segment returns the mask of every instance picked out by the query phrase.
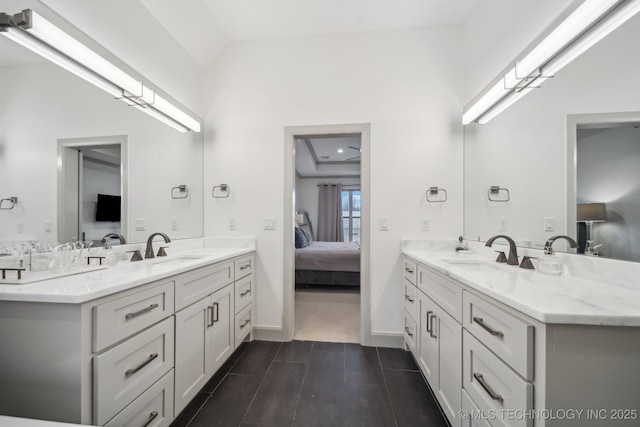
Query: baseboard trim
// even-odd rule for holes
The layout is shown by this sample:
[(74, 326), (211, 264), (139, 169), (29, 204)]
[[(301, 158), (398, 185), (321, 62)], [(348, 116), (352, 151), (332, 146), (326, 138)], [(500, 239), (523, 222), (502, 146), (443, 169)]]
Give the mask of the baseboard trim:
[(254, 340), (282, 342), (286, 341), (284, 332), (283, 328), (279, 327), (261, 326), (253, 326), (253, 338)]
[(404, 337), (402, 333), (375, 332), (371, 332), (369, 345), (377, 347), (400, 348), (404, 348)]

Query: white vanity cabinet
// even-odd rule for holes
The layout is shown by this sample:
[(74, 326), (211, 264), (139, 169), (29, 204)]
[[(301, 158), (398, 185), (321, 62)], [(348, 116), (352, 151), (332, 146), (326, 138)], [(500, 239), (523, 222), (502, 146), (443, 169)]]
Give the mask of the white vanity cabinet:
[[(114, 427), (129, 426), (165, 427), (170, 425), (183, 408), (229, 357), (237, 346), (237, 316), (252, 312), (255, 286), (253, 276), (254, 257), (252, 253), (218, 262), (148, 283), (137, 278), (134, 287), (83, 302), (35, 301), (15, 301), (0, 300), (0, 385), (0, 413), (20, 417)], [(251, 339), (252, 323), (244, 318), (241, 339)], [(237, 291), (243, 295), (240, 306), (235, 301)], [(139, 268), (134, 271), (145, 271), (146, 267)]]

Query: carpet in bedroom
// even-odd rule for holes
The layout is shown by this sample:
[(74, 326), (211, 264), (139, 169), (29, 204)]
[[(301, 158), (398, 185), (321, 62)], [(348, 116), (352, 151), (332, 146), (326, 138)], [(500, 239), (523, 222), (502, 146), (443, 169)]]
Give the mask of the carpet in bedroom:
[(324, 288), (310, 287), (296, 288), (295, 297), (295, 330), (294, 339), (298, 340), (331, 342), (360, 343), (360, 294), (358, 288), (342, 288), (328, 287)]

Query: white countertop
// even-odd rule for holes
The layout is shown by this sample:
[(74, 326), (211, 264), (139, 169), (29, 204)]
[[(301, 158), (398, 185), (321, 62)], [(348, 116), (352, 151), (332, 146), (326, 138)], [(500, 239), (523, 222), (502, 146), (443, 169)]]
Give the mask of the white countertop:
[(77, 427), (84, 426), (86, 425), (64, 423), (32, 419), (13, 417), (4, 416), (0, 415), (0, 426), (5, 427)]
[(115, 266), (100, 270), (31, 283), (23, 284), (0, 284), (0, 301), (50, 302), (59, 303), (82, 303), (191, 270), (253, 252), (256, 247), (201, 247), (174, 253), (167, 257), (156, 258), (137, 262), (121, 261)]
[[(452, 251), (430, 250), (411, 248), (404, 248), (401, 253), (461, 283), (544, 323), (625, 326), (640, 326), (640, 287), (624, 286), (565, 274), (556, 276), (546, 275), (534, 270), (527, 270), (512, 266), (496, 263), (491, 259), (483, 255), (459, 255)], [(446, 262), (446, 260), (463, 259), (486, 261), (491, 267), (476, 271), (470, 271), (461, 266)]]

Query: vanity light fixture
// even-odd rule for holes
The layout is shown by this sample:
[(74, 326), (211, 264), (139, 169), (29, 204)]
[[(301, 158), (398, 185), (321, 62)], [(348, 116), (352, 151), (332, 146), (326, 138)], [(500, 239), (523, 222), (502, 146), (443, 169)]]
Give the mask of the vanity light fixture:
[(584, 0), (556, 27), (513, 66), (465, 109), (461, 123), (465, 125), (475, 122), (482, 124), (487, 122), (521, 98), (534, 87), (540, 87), (541, 82), (556, 72), (638, 12), (640, 0)]
[(10, 39), (105, 91), (115, 97), (182, 132), (190, 130), (201, 132), (200, 123), (160, 96), (140, 81), (129, 75), (81, 43), (32, 10), (27, 9), (14, 15), (0, 14), (0, 34)]

